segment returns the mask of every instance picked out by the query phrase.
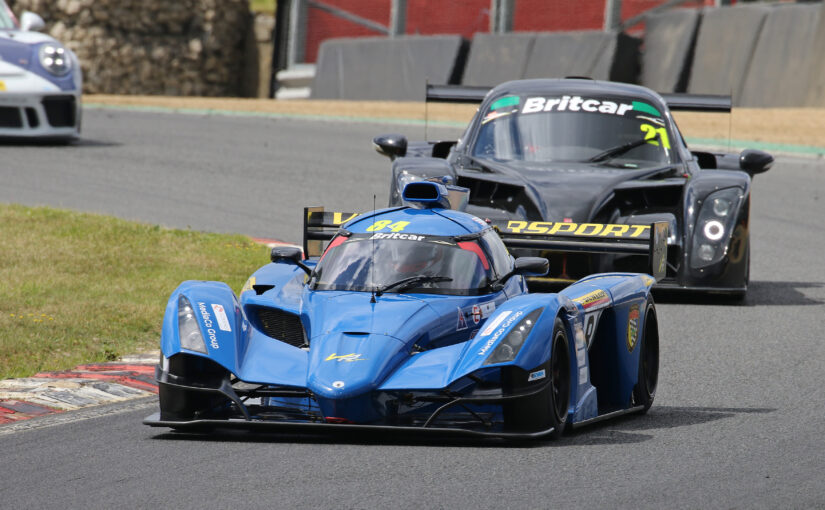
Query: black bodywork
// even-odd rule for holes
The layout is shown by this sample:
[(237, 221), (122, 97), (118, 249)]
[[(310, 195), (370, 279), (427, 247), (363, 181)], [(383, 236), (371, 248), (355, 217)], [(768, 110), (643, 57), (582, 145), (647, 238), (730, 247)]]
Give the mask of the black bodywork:
[[(422, 179), (445, 180), (470, 189), (467, 212), (480, 217), (530, 229), (534, 222), (559, 222), (611, 224), (629, 224), (667, 221), (670, 226), (666, 277), (655, 288), (702, 291), (744, 297), (748, 286), (750, 249), (749, 238), (750, 189), (752, 176), (769, 169), (774, 159), (763, 151), (745, 150), (740, 155), (690, 151), (672, 117), (671, 110), (730, 112), (730, 99), (723, 96), (660, 95), (646, 88), (627, 84), (579, 79), (539, 79), (507, 82), (492, 89), (442, 86), (428, 86), (428, 100), (482, 103), (459, 141), (409, 142), (401, 135), (385, 135), (374, 138), (376, 151), (393, 159), (389, 206), (401, 204), (400, 192), (406, 183)], [(551, 98), (579, 98), (578, 107), (582, 109), (582, 98), (608, 98), (617, 103), (639, 104), (658, 115), (654, 126), (662, 135), (646, 136), (637, 144), (638, 131), (616, 136), (619, 151), (605, 151), (589, 140), (575, 142), (577, 153), (557, 159), (550, 149), (530, 147), (533, 152), (545, 151), (544, 161), (529, 161), (527, 157), (480, 157), (478, 148), (485, 123), (510, 115), (523, 118), (532, 97)], [(539, 280), (546, 283), (567, 282), (595, 272), (616, 271), (644, 272), (646, 260), (638, 256), (584, 255), (524, 250), (514, 255), (539, 255), (548, 257), (551, 263), (550, 275)], [(615, 159), (642, 145), (644, 150), (655, 150), (661, 140), (661, 161), (619, 164)], [(586, 130), (581, 138), (611, 138), (611, 128)], [(589, 114), (598, 124), (612, 122), (616, 115), (598, 115)], [(503, 112), (496, 105), (516, 103), (512, 110)], [(600, 103), (583, 101), (591, 113)], [(642, 112), (634, 116), (645, 119), (652, 115)]]

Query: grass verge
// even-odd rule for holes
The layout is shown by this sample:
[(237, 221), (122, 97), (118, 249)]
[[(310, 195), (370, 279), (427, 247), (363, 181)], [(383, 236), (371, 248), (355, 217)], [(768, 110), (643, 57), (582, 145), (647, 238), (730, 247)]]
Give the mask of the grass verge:
[(157, 348), (165, 306), (169, 295), (180, 282), (190, 279), (225, 281), (237, 292), (249, 274), (268, 261), (268, 249), (251, 241), (246, 236), (204, 233), (187, 230), (176, 230), (103, 216), (52, 209), (0, 204), (0, 368), (0, 379), (28, 376), (40, 371), (69, 369), (79, 364), (112, 360), (121, 355)]

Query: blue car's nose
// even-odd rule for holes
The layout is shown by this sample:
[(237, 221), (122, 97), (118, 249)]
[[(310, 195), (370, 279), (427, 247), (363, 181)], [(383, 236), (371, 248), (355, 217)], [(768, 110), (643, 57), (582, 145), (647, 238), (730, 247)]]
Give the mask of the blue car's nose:
[(313, 340), (309, 359), (307, 388), (318, 397), (328, 399), (348, 399), (374, 390), (402, 360), (408, 356), (403, 343), (397, 339), (384, 335), (372, 334), (332, 333)]

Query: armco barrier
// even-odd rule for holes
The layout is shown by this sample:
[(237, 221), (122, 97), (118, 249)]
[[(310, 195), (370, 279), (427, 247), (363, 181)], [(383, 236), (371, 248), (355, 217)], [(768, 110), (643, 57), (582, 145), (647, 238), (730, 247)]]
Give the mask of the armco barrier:
[(823, 54), (814, 52), (812, 47), (820, 15), (821, 5), (786, 4), (777, 6), (768, 14), (756, 44), (753, 57), (744, 81), (738, 105), (749, 107), (780, 107), (803, 106), (808, 92), (811, 63), (821, 59)]
[(619, 81), (637, 84), (639, 69), (639, 52), (640, 40), (622, 33), (595, 31), (580, 31), (537, 34), (524, 74), (523, 78), (560, 78), (568, 76), (586, 76), (594, 79)]
[(820, 4), (820, 12), (818, 20), (818, 24), (812, 44), (812, 55), (817, 55), (819, 58), (813, 58), (808, 62), (811, 67), (809, 77), (809, 86), (807, 94), (806, 106), (825, 107), (825, 58), (820, 57), (825, 54), (825, 3)]
[(462, 82), (464, 85), (477, 86), (493, 86), (506, 81), (523, 77), (536, 35), (532, 33), (516, 33), (500, 34), (478, 33), (473, 37)]
[(641, 58), (641, 84), (662, 93), (684, 92), (687, 85), (697, 32), (701, 17), (698, 9), (674, 9), (661, 14), (648, 15), (645, 19), (645, 43)]
[(697, 39), (687, 92), (699, 94), (729, 94), (733, 96), (734, 105), (738, 105), (743, 83), (750, 64), (758, 37), (770, 8), (759, 6), (737, 6), (724, 8), (709, 9), (704, 12)]
[(407, 36), (393, 39), (381, 38), (351, 38), (326, 40), (321, 46), (311, 93), (312, 99), (395, 100), (423, 100), (425, 95), (425, 83), (428, 78), (431, 84), (458, 83), (466, 54), (466, 42), (459, 36)]

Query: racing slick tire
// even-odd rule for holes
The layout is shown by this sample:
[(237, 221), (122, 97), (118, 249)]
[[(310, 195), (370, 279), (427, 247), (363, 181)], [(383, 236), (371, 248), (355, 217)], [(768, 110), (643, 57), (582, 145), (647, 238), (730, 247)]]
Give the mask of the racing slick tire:
[(647, 304), (645, 314), (644, 329), (640, 344), (638, 375), (637, 383), (633, 390), (633, 406), (644, 406), (641, 412), (646, 413), (652, 405), (654, 399), (658, 381), (659, 363), (659, 345), (658, 322), (654, 303), (650, 300)]
[(557, 317), (555, 321), (551, 341), (551, 356), (549, 361), (543, 366), (547, 371), (549, 378), (546, 388), (534, 395), (515, 401), (505, 407), (505, 425), (508, 430), (519, 431), (537, 431), (546, 430), (552, 427), (554, 431), (548, 436), (554, 439), (559, 438), (565, 430), (567, 425), (570, 391), (570, 350), (567, 332), (562, 319)]

